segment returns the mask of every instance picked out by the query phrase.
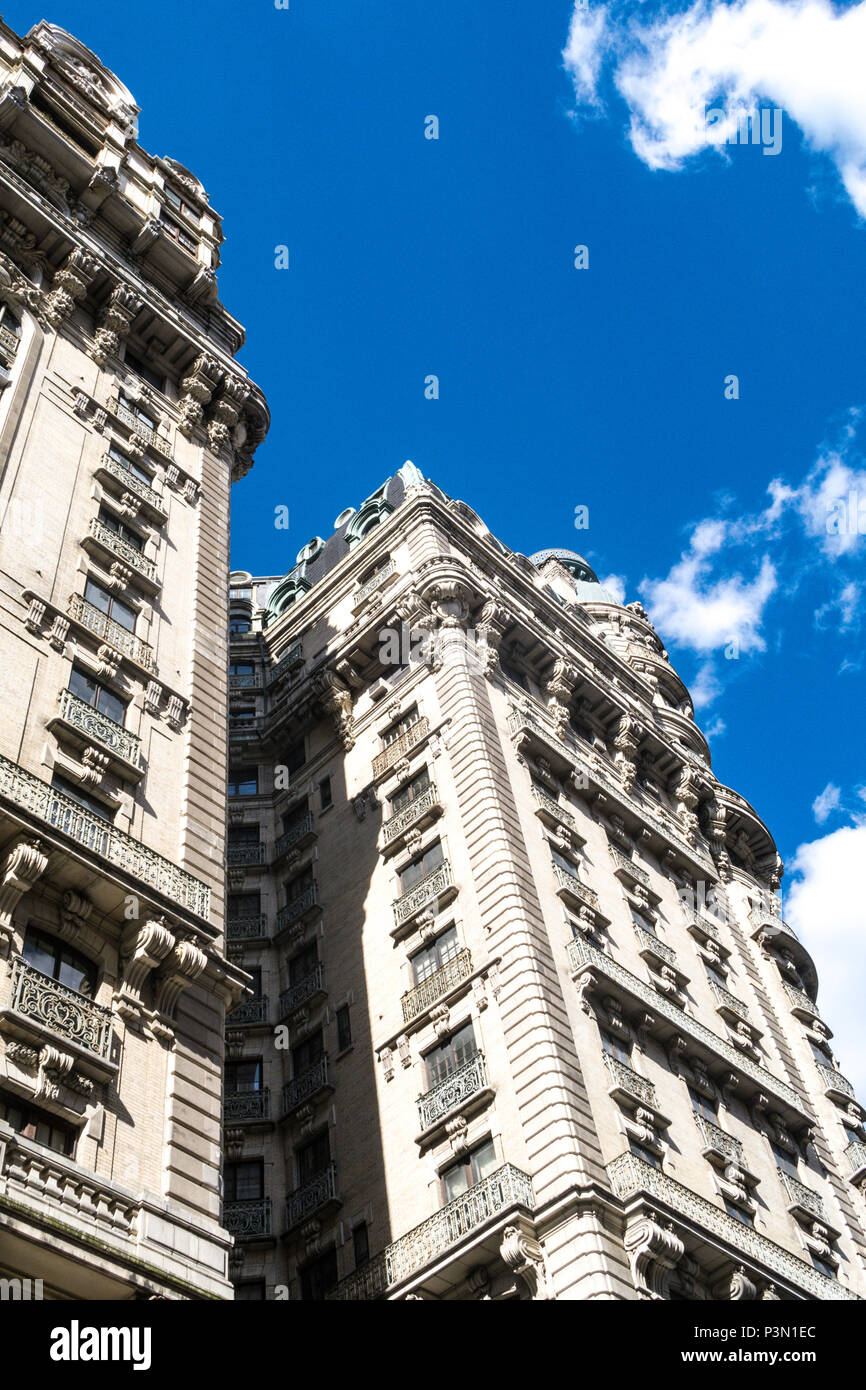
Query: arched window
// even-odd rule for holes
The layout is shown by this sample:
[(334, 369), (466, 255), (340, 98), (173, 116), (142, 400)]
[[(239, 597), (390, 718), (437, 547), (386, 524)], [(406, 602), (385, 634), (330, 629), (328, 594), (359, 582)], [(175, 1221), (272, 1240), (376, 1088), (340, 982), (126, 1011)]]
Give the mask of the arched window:
[(95, 964), (82, 954), (58, 939), (35, 929), (28, 929), (22, 953), (27, 963), (60, 983), (88, 997), (94, 997), (96, 989), (97, 970)]

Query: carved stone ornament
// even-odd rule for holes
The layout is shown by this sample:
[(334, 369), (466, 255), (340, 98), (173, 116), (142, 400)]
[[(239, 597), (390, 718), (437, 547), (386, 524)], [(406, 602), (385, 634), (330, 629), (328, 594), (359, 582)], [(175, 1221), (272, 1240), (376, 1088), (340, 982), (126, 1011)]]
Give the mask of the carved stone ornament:
[(509, 1225), (504, 1229), (502, 1241), (500, 1245), (500, 1257), (506, 1265), (524, 1284), (532, 1300), (545, 1300), (551, 1297), (542, 1250), (538, 1242), (529, 1236), (516, 1225)]
[(640, 1297), (652, 1300), (666, 1300), (672, 1274), (685, 1250), (684, 1244), (676, 1234), (672, 1223), (664, 1228), (652, 1217), (639, 1215), (631, 1218), (627, 1225), (624, 1238), (625, 1249), (629, 1257), (633, 1281)]
[(13, 934), (13, 914), (22, 896), (28, 892), (46, 870), (51, 852), (48, 845), (36, 838), (25, 838), (18, 841), (5, 855), (0, 863), (0, 958), (8, 958)]

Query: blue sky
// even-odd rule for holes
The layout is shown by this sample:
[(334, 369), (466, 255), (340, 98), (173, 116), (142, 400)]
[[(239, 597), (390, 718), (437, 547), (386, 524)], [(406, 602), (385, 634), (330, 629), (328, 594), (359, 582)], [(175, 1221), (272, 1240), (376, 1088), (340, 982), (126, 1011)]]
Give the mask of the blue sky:
[[(44, 16), (78, 34), (127, 83), (142, 108), (141, 143), (194, 169), (225, 219), (221, 296), (249, 330), (242, 360), (270, 397), (274, 427), (253, 471), (235, 491), (233, 564), (269, 573), (288, 570), (300, 548), (409, 458), (450, 493), (466, 499), (515, 550), (572, 545), (649, 607), (679, 671), (695, 691), (720, 778), (749, 798), (769, 824), (789, 865), (790, 918), (814, 948), (843, 1063), (866, 1090), (859, 1002), (851, 982), (866, 971), (866, 909), (858, 869), (866, 854), (863, 748), (862, 536), (825, 529), (833, 499), (859, 493), (866, 531), (865, 408), (866, 404), (866, 97), (861, 94), (866, 2), (834, 9), (818, 0), (743, 0), (734, 7), (614, 3), (575, 13), (571, 1), (294, 0), (282, 11), (267, 0), (149, 5), (148, 19), (168, 40), (158, 50), (143, 41), (140, 13), (123, 6), (58, 0)], [(782, 149), (773, 157), (759, 145), (720, 145), (688, 113), (752, 102), (781, 113)], [(44, 14), (15, 0), (4, 17), (21, 32)], [(290, 531), (273, 528), (274, 507), (289, 505)], [(289, 246), (290, 269), (274, 269), (275, 246)], [(589, 269), (574, 269), (574, 246), (589, 247)], [(577, 505), (589, 506), (589, 530), (572, 526)], [(426, 115), (439, 117), (439, 140), (424, 139)], [(439, 377), (439, 400), (425, 400), (425, 377)], [(739, 399), (725, 399), (725, 377), (738, 377)]]

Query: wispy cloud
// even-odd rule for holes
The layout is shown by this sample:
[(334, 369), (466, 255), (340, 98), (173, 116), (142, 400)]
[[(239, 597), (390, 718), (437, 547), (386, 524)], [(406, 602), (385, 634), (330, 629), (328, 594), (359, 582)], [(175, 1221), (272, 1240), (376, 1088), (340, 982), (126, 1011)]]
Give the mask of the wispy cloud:
[(841, 796), (841, 789), (833, 783), (828, 783), (815, 799), (812, 804), (812, 810), (817, 824), (824, 824), (828, 818), (831, 812), (839, 808)]
[[(606, 5), (574, 8), (564, 57), (579, 107), (597, 114), (604, 108), (604, 94), (610, 78), (629, 109), (629, 137), (636, 154), (652, 169), (679, 169), (691, 157), (711, 148), (723, 153), (737, 111), (767, 106), (780, 108), (799, 129), (807, 146), (830, 159), (851, 202), (861, 217), (866, 218), (866, 84), (863, 79), (863, 54), (866, 50), (866, 0), (839, 10), (827, 0), (742, 0), (732, 4), (701, 0), (672, 14), (662, 9), (649, 19), (621, 0)], [(704, 118), (708, 108), (722, 108), (730, 117), (713, 125)]]

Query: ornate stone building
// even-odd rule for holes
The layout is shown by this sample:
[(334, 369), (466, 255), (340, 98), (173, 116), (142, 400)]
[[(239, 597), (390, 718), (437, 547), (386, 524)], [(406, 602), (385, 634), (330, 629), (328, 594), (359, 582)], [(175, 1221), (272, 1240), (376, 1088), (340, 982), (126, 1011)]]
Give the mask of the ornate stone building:
[(255, 994), (227, 1019), (225, 1222), (238, 1238), (232, 1266), (240, 1298), (847, 1300), (866, 1293), (863, 1112), (832, 1053), (812, 959), (780, 915), (781, 864), (771, 835), (748, 801), (717, 780), (687, 692), (640, 603), (620, 604), (576, 553), (552, 549), (528, 558), (499, 543), (468, 505), (448, 498), (409, 463), (358, 508), (342, 512), (329, 539), (310, 541), (286, 577), (231, 576), (228, 953), (254, 977)]
[(43, 1281), (45, 1298), (230, 1297), (227, 1236), (220, 1219), (220, 1116), (224, 1010), (243, 996), (245, 981), (223, 950), (229, 487), (247, 468), (269, 422), (265, 402), (234, 360), (244, 332), (217, 298), (221, 224), (198, 180), (177, 162), (148, 154), (137, 142), (137, 107), (127, 89), (78, 40), (43, 22), (22, 39), (0, 23), (0, 755), (0, 1276)]

